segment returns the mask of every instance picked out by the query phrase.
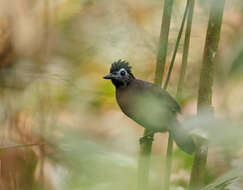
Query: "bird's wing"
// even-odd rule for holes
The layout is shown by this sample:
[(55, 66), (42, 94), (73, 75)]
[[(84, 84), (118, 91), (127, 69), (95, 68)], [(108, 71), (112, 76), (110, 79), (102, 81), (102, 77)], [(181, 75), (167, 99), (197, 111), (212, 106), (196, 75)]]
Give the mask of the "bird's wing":
[(176, 101), (168, 92), (156, 85), (152, 83), (140, 80), (136, 80), (139, 82), (137, 82), (138, 88), (142, 91), (146, 91), (146, 92), (150, 91), (152, 96), (155, 98), (156, 98), (157, 101), (162, 102), (168, 107), (170, 111), (177, 113), (175, 112), (181, 113), (181, 109), (177, 102)]

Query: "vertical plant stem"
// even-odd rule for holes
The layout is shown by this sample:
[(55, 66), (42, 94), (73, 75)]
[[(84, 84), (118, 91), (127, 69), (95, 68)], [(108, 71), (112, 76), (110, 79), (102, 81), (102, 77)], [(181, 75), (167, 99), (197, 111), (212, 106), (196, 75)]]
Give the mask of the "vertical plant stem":
[[(199, 88), (198, 101), (198, 114), (200, 114), (200, 110), (203, 108), (207, 108), (210, 112), (212, 109), (212, 89), (214, 72), (214, 68), (216, 56), (218, 52), (218, 44), (219, 44), (221, 28), (225, 2), (225, 0), (210, 0), (211, 5), (207, 33), (205, 46), (202, 66), (200, 76)], [(203, 183), (207, 157), (207, 146), (205, 142), (204, 143), (202, 139), (196, 138), (197, 148), (194, 160), (192, 169), (189, 190), (197, 190), (201, 188)]]
[(191, 35), (192, 23), (194, 11), (195, 4), (195, 0), (190, 0), (189, 3), (189, 7), (187, 23), (185, 35), (184, 45), (183, 47), (183, 51), (182, 62), (180, 72), (179, 79), (177, 87), (176, 98), (177, 100), (180, 99), (181, 96), (184, 83), (186, 70), (187, 68), (188, 58), (190, 42)]
[(196, 139), (196, 144), (197, 148), (195, 154), (193, 163), (192, 168), (190, 180), (189, 186), (189, 190), (199, 190), (202, 186), (204, 178), (205, 170), (206, 165), (208, 148), (206, 142), (201, 139)]
[[(170, 133), (169, 134), (167, 149), (166, 158), (166, 163), (164, 177), (163, 190), (169, 190), (170, 188), (170, 181), (172, 162), (173, 144), (173, 139)], [(179, 33), (177, 37), (176, 43), (172, 58), (166, 80), (163, 88), (166, 90), (168, 86), (169, 81), (174, 64), (178, 49), (183, 31), (189, 7), (189, 1), (191, 0), (187, 0), (187, 4), (185, 9), (182, 21), (180, 28)]]
[(175, 47), (172, 58), (169, 68), (169, 69), (165, 83), (163, 88), (166, 90), (168, 86), (168, 82), (169, 82), (172, 71), (176, 57), (178, 50), (180, 42), (184, 27), (187, 16), (187, 15), (189, 8), (189, 4), (190, 0), (187, 0), (187, 4), (185, 9), (182, 21), (179, 32), (177, 38)]
[(170, 188), (170, 178), (171, 174), (172, 162), (173, 144), (173, 139), (171, 134), (169, 132), (168, 143), (167, 148), (166, 159), (165, 163), (166, 163), (164, 175), (163, 186), (162, 190), (169, 190)]
[[(160, 36), (159, 43), (157, 58), (156, 67), (155, 78), (154, 83), (161, 87), (163, 78), (164, 73), (164, 69), (166, 61), (166, 58), (168, 46), (168, 39), (171, 20), (172, 10), (174, 0), (165, 0), (164, 3), (163, 15), (162, 20)], [(140, 145), (140, 151), (138, 167), (138, 190), (148, 190), (149, 174), (150, 158), (152, 147), (152, 141), (150, 142), (144, 142), (144, 143)], [(145, 130), (144, 132), (144, 136), (149, 132)], [(153, 138), (153, 135), (150, 136)]]
[[(151, 141), (147, 141), (141, 144), (140, 145), (139, 165), (138, 170), (138, 190), (146, 190), (148, 189), (149, 175), (150, 158), (152, 146), (152, 139)], [(147, 135), (147, 131), (145, 129), (144, 136)]]
[(162, 20), (160, 36), (159, 43), (157, 58), (156, 69), (155, 76), (155, 80), (154, 83), (161, 87), (164, 74), (164, 70), (166, 62), (167, 51), (168, 47), (168, 42), (170, 26), (171, 21), (172, 9), (174, 0), (165, 0), (164, 3), (163, 16)]
[(206, 106), (211, 106), (212, 100), (212, 91), (213, 79), (215, 60), (216, 56), (218, 52), (218, 47), (220, 36), (222, 21), (225, 2), (225, 0), (212, 0), (211, 3), (211, 7), (209, 20), (207, 33), (205, 46), (204, 53), (203, 62), (201, 70), (200, 79), (199, 89), (198, 102), (198, 106), (199, 110), (202, 107)]

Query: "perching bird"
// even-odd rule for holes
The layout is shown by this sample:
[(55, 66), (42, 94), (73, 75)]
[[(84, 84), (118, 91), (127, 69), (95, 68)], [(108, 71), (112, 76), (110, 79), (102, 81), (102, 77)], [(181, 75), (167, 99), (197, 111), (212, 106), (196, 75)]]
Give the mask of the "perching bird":
[[(135, 121), (146, 129), (151, 134), (158, 132), (164, 132), (168, 131), (172, 136), (176, 143), (181, 149), (187, 153), (192, 154), (195, 150), (195, 145), (191, 136), (188, 132), (180, 126), (176, 118), (176, 112), (181, 113), (180, 107), (176, 101), (164, 90), (158, 86), (154, 84), (141, 80), (135, 78), (131, 71), (131, 67), (126, 61), (118, 60), (111, 65), (110, 72), (108, 75), (104, 76), (104, 79), (110, 79), (115, 87), (116, 89), (116, 99), (122, 111), (130, 118)], [(149, 139), (150, 135), (141, 138), (144, 140), (153, 140)]]

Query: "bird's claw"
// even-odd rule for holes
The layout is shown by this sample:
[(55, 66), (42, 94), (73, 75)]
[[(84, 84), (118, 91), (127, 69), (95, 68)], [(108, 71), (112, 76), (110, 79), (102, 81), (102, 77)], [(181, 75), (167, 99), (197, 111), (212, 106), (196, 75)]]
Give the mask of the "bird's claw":
[(147, 136), (140, 137), (139, 141), (141, 145), (142, 144), (146, 142), (151, 142), (155, 139), (151, 136), (147, 135)]

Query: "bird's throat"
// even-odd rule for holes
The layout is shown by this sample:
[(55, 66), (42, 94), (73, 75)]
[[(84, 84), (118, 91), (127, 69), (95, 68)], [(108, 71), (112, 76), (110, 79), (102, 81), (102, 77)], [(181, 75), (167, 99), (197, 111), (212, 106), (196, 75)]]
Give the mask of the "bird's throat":
[(117, 88), (121, 88), (127, 86), (126, 82), (112, 79), (112, 81), (113, 85)]

